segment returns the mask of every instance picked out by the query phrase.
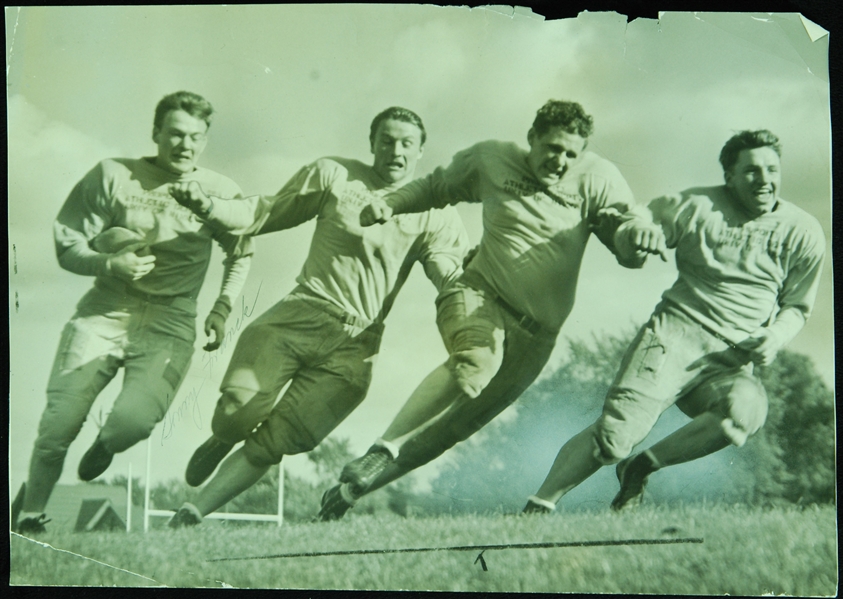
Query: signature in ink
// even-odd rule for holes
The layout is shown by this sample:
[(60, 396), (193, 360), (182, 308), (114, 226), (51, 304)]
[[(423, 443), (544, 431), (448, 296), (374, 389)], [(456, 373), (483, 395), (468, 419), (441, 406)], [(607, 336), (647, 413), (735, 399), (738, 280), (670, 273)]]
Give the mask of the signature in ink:
[(237, 333), (243, 328), (244, 324), (254, 313), (262, 284), (262, 281), (258, 287), (254, 300), (251, 305), (247, 307), (245, 295), (241, 297), (240, 312), (234, 320), (231, 327), (227, 330), (225, 337), (217, 350), (203, 353), (203, 368), (206, 372), (198, 386), (192, 387), (185, 398), (178, 406), (168, 411), (163, 421), (161, 442), (162, 446), (165, 440), (171, 437), (178, 423), (190, 416), (194, 424), (200, 431), (203, 427), (202, 422), (201, 407), (199, 403), (199, 393), (206, 381), (211, 379), (213, 372), (213, 366), (226, 352)]

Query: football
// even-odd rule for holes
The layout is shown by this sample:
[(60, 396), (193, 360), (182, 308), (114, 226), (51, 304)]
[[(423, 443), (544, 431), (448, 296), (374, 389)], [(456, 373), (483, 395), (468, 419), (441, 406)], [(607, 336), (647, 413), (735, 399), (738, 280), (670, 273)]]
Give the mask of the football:
[(112, 227), (104, 231), (95, 237), (90, 243), (91, 247), (98, 252), (111, 254), (118, 253), (125, 250), (133, 251), (138, 255), (145, 255), (149, 253), (149, 247), (147, 242), (142, 235), (132, 230), (121, 227)]

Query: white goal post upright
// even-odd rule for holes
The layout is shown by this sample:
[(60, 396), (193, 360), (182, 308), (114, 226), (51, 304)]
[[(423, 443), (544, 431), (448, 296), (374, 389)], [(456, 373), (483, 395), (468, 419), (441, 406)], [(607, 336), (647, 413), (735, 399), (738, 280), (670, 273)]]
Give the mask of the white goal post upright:
[[(283, 525), (284, 481), (284, 467), (283, 462), (279, 466), (278, 496), (277, 513), (273, 514), (226, 513), (218, 512), (209, 514), (204, 518), (211, 519), (255, 521), (276, 522), (279, 527)], [(146, 483), (144, 497), (144, 532), (148, 532), (150, 516), (165, 517), (170, 517), (176, 512), (172, 510), (151, 509), (150, 504), (151, 482), (152, 440), (153, 434), (147, 440), (146, 475)]]
[(132, 467), (132, 462), (129, 462), (128, 468), (127, 491), (127, 499), (126, 522), (126, 533), (131, 532), (132, 504), (132, 478), (133, 474)]

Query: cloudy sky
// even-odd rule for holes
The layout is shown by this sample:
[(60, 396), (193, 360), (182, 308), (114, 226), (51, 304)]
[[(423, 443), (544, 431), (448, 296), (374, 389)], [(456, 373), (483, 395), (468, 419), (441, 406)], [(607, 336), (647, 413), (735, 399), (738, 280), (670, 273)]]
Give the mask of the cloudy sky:
[[(657, 20), (635, 20), (608, 13), (584, 13), (575, 19), (546, 21), (528, 11), (419, 6), (278, 6), (6, 8), (8, 123), (11, 382), (10, 480), (13, 491), (24, 480), (50, 367), (62, 327), (92, 280), (60, 270), (53, 254), (50, 224), (74, 183), (104, 157), (153, 155), (151, 136), (153, 106), (166, 94), (184, 88), (206, 96), (218, 111), (201, 164), (235, 179), (247, 194), (275, 192), (302, 165), (327, 154), (370, 160), (367, 137), (370, 119), (386, 106), (401, 105), (419, 112), (430, 136), (418, 176), (448, 162), (455, 152), (483, 139), (512, 140), (523, 144), (536, 110), (549, 98), (577, 100), (595, 117), (596, 129), (589, 148), (617, 164), (640, 201), (691, 186), (721, 183), (718, 149), (737, 129), (770, 128), (784, 144), (782, 195), (817, 216), (830, 239), (828, 37), (796, 15), (666, 13)], [(383, 429), (421, 378), (446, 357), (434, 323), (434, 290), (420, 271), (415, 271), (392, 311), (368, 400), (335, 431), (362, 452)], [(562, 332), (555, 362), (564, 356), (566, 340), (641, 324), (675, 277), (675, 267), (653, 262), (640, 271), (624, 271), (595, 239), (585, 255), (576, 306)], [(166, 439), (159, 427), (153, 435), (153, 480), (180, 476), (193, 449), (208, 435), (217, 386), (233, 347), (227, 346), (209, 358), (199, 338), (191, 370), (177, 400)], [(243, 298), (262, 312), (289, 291), (304, 259), (313, 223), (261, 238)], [(813, 318), (790, 348), (811, 355), (826, 382), (833, 383), (832, 290), (828, 260)], [(117, 380), (100, 398), (68, 458), (62, 482), (74, 483), (77, 463), (96, 435), (96, 423), (116, 395)], [(118, 456), (106, 476), (144, 469), (145, 445)], [(222, 273), (218, 256), (199, 301), (203, 313), (212, 305)], [(480, 240), (480, 211), (472, 206), (459, 208), (473, 242)], [(291, 468), (304, 469), (302, 457), (290, 460)], [(199, 400), (188, 406), (191, 389)]]

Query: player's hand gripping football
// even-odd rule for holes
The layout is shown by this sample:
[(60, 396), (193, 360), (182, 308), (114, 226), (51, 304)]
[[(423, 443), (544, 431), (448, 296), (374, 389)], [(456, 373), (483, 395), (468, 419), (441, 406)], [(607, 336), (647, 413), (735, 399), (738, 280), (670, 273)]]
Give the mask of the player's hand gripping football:
[(361, 226), (366, 227), (376, 224), (385, 224), (393, 215), (393, 209), (386, 201), (380, 198), (376, 198), (368, 205), (363, 208), (360, 214), (360, 222)]
[(134, 246), (128, 246), (110, 257), (108, 261), (112, 275), (127, 281), (135, 281), (145, 276), (151, 272), (155, 265), (155, 255), (138, 256), (134, 251), (138, 247)]
[(211, 198), (205, 194), (198, 182), (194, 181), (189, 181), (172, 184), (169, 189), (169, 193), (177, 202), (191, 211), (201, 217), (206, 217), (210, 212), (213, 206)]
[(204, 324), (204, 332), (209, 338), (209, 342), (202, 348), (206, 351), (213, 351), (219, 348), (225, 336), (225, 328), (226, 320), (224, 316), (215, 311), (211, 311), (207, 317)]

